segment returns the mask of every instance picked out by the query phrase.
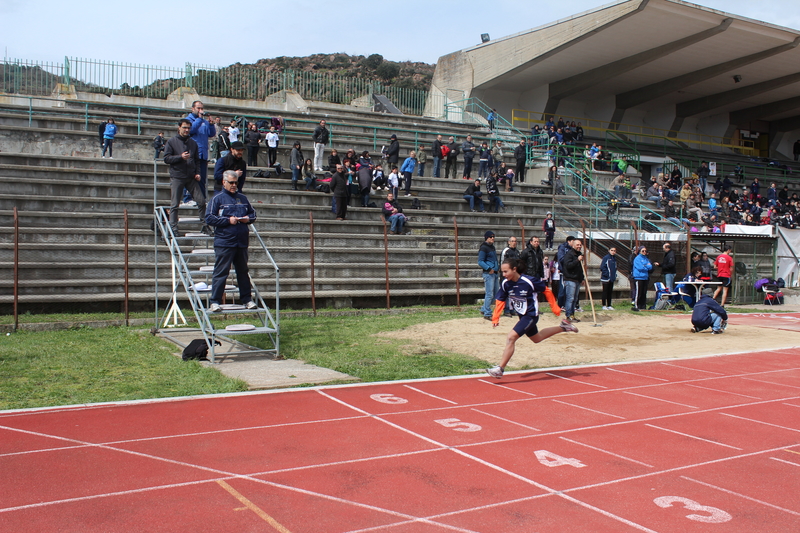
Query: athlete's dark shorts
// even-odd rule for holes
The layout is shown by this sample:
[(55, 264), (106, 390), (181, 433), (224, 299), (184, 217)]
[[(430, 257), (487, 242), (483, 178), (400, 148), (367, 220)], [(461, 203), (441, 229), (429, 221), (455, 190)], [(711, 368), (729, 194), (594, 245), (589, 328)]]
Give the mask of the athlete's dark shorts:
[(513, 329), (520, 337), (524, 335), (531, 337), (537, 334), (538, 332), (537, 324), (538, 320), (538, 316), (531, 317), (527, 315), (521, 317)]
[(722, 282), (721, 287), (730, 287), (731, 285), (731, 278), (727, 277), (717, 277), (717, 281)]

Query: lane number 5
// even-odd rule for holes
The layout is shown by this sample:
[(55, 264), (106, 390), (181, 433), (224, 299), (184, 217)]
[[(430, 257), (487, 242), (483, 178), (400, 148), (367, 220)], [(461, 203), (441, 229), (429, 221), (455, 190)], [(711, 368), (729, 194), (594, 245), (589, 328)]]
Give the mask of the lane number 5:
[(444, 419), (435, 420), (435, 422), (447, 428), (451, 428), (455, 431), (464, 432), (476, 432), (482, 430), (482, 426), (475, 424), (461, 421), (456, 418), (450, 418)]

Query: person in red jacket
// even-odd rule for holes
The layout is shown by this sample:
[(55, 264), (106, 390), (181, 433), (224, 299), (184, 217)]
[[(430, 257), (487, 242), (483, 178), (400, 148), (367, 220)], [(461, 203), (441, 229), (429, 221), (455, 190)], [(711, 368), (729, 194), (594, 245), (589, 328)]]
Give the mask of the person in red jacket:
[(715, 267), (717, 271), (717, 277), (721, 284), (714, 292), (713, 297), (715, 300), (720, 292), (722, 292), (722, 298), (720, 304), (724, 307), (727, 297), (729, 288), (731, 285), (731, 274), (733, 262), (733, 258), (730, 254), (733, 246), (727, 245), (723, 248), (723, 253), (716, 258), (715, 263)]

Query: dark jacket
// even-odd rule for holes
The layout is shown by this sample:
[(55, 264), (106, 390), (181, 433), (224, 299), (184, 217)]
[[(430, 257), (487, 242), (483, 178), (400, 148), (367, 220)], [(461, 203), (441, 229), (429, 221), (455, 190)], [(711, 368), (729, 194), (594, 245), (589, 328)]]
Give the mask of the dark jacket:
[(531, 276), (535, 276), (540, 278), (544, 278), (544, 267), (543, 265), (544, 253), (541, 247), (535, 249), (529, 242), (520, 255), (520, 257), (526, 264), (526, 273)]
[[(214, 172), (214, 180), (220, 182), (219, 185), (221, 186), (224, 171), (231, 170), (235, 171), (241, 169), (245, 177), (247, 166), (244, 158), (235, 158), (232, 152), (224, 157), (220, 158), (215, 165)], [(214, 190), (220, 190), (219, 188)]]
[(699, 329), (705, 329), (712, 326), (713, 322), (711, 315), (712, 311), (721, 316), (723, 320), (727, 320), (728, 316), (724, 308), (709, 295), (704, 294), (699, 299), (693, 308), (691, 321), (693, 325)]
[(475, 155), (475, 144), (470, 141), (465, 140), (462, 144), (461, 148), (465, 159), (472, 159)]
[[(237, 192), (233, 193), (223, 190), (212, 198), (207, 207), (205, 221), (208, 225), (216, 228), (214, 246), (226, 248), (247, 248), (249, 244), (249, 230), (248, 225), (254, 223), (256, 218), (256, 213), (246, 197), (242, 194)], [(249, 216), (249, 222), (232, 225), (229, 220), (231, 216), (242, 217)]]
[(577, 252), (573, 247), (564, 255), (562, 262), (563, 267), (562, 272), (562, 279), (565, 281), (571, 281), (579, 283), (583, 281), (584, 277), (582, 265), (580, 261), (581, 253)]
[(328, 144), (329, 138), (329, 130), (321, 125), (318, 125), (313, 132), (312, 139), (314, 143)]
[(479, 248), (478, 260), (478, 264), (484, 272), (488, 273), (490, 269), (497, 273), (499, 266), (496, 250), (494, 245), (484, 241)]
[(676, 274), (676, 266), (675, 253), (673, 250), (669, 250), (664, 256), (661, 265), (663, 275), (664, 274)]
[[(197, 143), (189, 137), (183, 137), (177, 135), (167, 141), (164, 153), (164, 162), (169, 165), (169, 174), (172, 179), (194, 179), (200, 172), (200, 168)], [(188, 159), (184, 160), (181, 153), (188, 151), (190, 155)]]
[(157, 135), (154, 140), (153, 143), (153, 147), (158, 150), (162, 150), (165, 145), (166, 141), (163, 136), (159, 135)]
[(219, 134), (218, 139), (218, 148), (220, 152), (227, 151), (231, 150), (231, 143), (228, 132), (223, 131)]
[(465, 196), (475, 196), (476, 191), (477, 192), (482, 194), (480, 190), (480, 184), (476, 185), (473, 181), (467, 188), (464, 193)]
[(398, 214), (403, 212), (402, 207), (398, 203), (396, 199), (393, 199), (390, 203), (387, 199), (384, 203), (382, 208), (382, 212), (385, 218), (387, 219), (394, 214), (392, 208), (396, 209)]
[(339, 172), (333, 173), (333, 175), (329, 184), (331, 193), (336, 197), (347, 197), (347, 180)]
[(460, 148), (459, 144), (455, 141), (452, 142), (448, 144), (450, 151), (448, 154), (447, 159), (455, 159), (458, 155), (460, 152)]
[(390, 143), (386, 150), (386, 154), (387, 162), (392, 163), (397, 163), (399, 159), (400, 146), (398, 140), (394, 139)]
[(527, 147), (524, 145), (518, 145), (514, 151), (514, 157), (517, 161), (521, 161), (526, 162), (527, 160)]
[(610, 282), (615, 281), (617, 276), (617, 272), (616, 257), (610, 254), (606, 254), (601, 261), (600, 270), (601, 273), (600, 278), (601, 282)]
[(442, 142), (437, 139), (433, 141), (431, 149), (431, 153), (432, 157), (437, 158), (441, 158), (441, 150)]
[(258, 131), (248, 130), (244, 136), (246, 145), (252, 147), (259, 146), (261, 139), (261, 135)]

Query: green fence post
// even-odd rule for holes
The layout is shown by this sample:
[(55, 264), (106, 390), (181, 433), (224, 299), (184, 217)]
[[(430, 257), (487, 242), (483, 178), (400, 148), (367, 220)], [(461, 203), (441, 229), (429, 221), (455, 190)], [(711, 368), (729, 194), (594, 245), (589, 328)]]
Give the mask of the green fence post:
[(86, 103), (85, 104), (85, 131), (89, 131), (89, 106), (88, 102)]
[(190, 88), (193, 87), (193, 83), (192, 79), (193, 73), (192, 65), (188, 62), (187, 61), (185, 68), (185, 86)]
[(70, 63), (69, 58), (65, 55), (64, 61), (64, 65), (63, 84), (68, 87), (71, 83), (70, 68)]
[(137, 135), (141, 135), (141, 107), (137, 107)]

